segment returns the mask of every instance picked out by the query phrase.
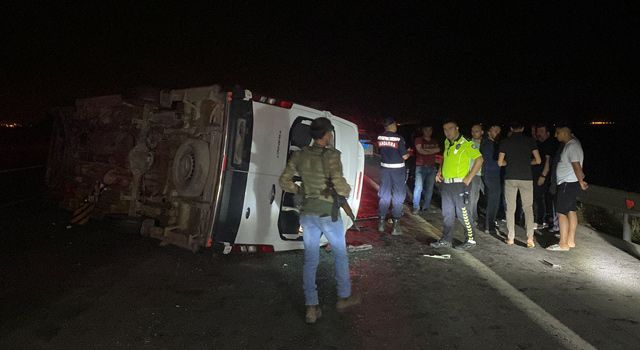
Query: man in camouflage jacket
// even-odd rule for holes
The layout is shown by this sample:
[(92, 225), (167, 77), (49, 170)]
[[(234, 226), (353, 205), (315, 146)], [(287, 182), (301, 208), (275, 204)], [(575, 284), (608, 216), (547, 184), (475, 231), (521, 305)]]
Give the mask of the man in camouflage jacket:
[[(280, 178), (280, 185), (284, 191), (303, 196), (300, 221), (303, 231), (303, 238), (305, 250), (304, 259), (303, 278), (306, 309), (306, 323), (313, 323), (321, 316), (316, 283), (316, 273), (319, 262), (320, 235), (324, 234), (331, 245), (334, 256), (336, 274), (338, 301), (336, 307), (340, 311), (359, 302), (359, 298), (352, 296), (344, 226), (340, 216), (336, 221), (332, 221), (331, 214), (334, 200), (327, 186), (327, 180), (331, 180), (338, 195), (348, 197), (350, 191), (350, 187), (343, 176), (339, 150), (330, 147), (334, 130), (329, 119), (322, 117), (311, 122), (311, 135), (314, 140), (313, 145), (304, 147), (302, 151), (294, 152)], [(293, 179), (296, 174), (302, 178), (302, 186), (298, 186)]]

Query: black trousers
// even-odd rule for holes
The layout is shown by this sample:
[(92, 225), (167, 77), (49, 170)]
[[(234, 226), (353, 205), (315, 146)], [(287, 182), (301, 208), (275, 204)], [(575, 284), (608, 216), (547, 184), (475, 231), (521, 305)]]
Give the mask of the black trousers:
[(534, 214), (536, 223), (541, 224), (545, 223), (547, 217), (552, 215), (551, 211), (553, 207), (553, 196), (549, 193), (548, 179), (542, 186), (538, 186), (535, 182), (538, 180), (534, 178)]
[(473, 225), (472, 225), (470, 212), (468, 207), (470, 192), (470, 187), (465, 185), (464, 183), (444, 183), (441, 192), (443, 221), (443, 235), (442, 239), (451, 243), (453, 239), (452, 233), (455, 223), (456, 216), (462, 224), (466, 232), (466, 240), (474, 241)]
[(489, 176), (485, 174), (482, 178), (484, 182), (485, 193), (487, 200), (486, 212), (485, 221), (485, 229), (492, 231), (496, 229), (495, 223), (502, 196), (501, 197), (502, 191), (501, 180), (499, 175), (491, 176), (490, 174)]

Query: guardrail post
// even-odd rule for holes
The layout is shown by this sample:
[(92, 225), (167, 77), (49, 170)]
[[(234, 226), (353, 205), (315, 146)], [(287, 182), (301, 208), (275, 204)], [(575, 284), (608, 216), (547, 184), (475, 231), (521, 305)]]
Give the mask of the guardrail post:
[(623, 240), (628, 241), (626, 242), (631, 242), (631, 226), (629, 222), (629, 214), (625, 213), (623, 215)]

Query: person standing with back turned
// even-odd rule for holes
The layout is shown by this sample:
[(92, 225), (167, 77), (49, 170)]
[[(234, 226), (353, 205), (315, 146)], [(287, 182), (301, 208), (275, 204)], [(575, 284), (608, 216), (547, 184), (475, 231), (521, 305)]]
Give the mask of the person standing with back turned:
[[(483, 159), (478, 149), (473, 147), (473, 142), (466, 139), (460, 134), (458, 124), (453, 121), (445, 121), (443, 128), (445, 136), (443, 162), (436, 176), (436, 182), (443, 182), (441, 191), (443, 219), (443, 236), (439, 241), (429, 244), (435, 248), (448, 248), (452, 246), (454, 224), (456, 215), (461, 222), (466, 232), (466, 241), (455, 248), (464, 250), (476, 247), (470, 213), (468, 207), (469, 203), (470, 189), (469, 187), (473, 178), (482, 167)], [(473, 160), (471, 168), (469, 164)]]
[(533, 138), (523, 135), (524, 127), (520, 122), (513, 122), (511, 128), (511, 136), (500, 144), (500, 149), (498, 159), (498, 165), (506, 167), (505, 176), (505, 188), (506, 214), (508, 236), (506, 241), (507, 245), (513, 245), (515, 237), (515, 215), (517, 203), (517, 194), (520, 193), (521, 197), (522, 207), (525, 215), (525, 219), (527, 236), (527, 248), (535, 248), (534, 238), (533, 189), (533, 180), (531, 166), (540, 164), (541, 160), (537, 146)]
[[(314, 142), (312, 146), (305, 147), (300, 151), (294, 152), (289, 161), (279, 180), (280, 186), (284, 191), (303, 196), (300, 223), (303, 229), (304, 253), (303, 279), (306, 309), (305, 321), (311, 324), (321, 317), (322, 313), (320, 308), (316, 283), (316, 273), (319, 261), (320, 238), (323, 233), (331, 245), (334, 257), (338, 299), (336, 306), (339, 312), (360, 302), (359, 297), (352, 295), (347, 251), (345, 237), (346, 233), (340, 215), (334, 221), (332, 217), (333, 199), (326, 183), (329, 177), (337, 194), (346, 198), (349, 194), (351, 189), (343, 176), (340, 152), (330, 146), (333, 136), (333, 126), (328, 118), (321, 117), (312, 121), (310, 131)], [(302, 187), (298, 186), (293, 178), (297, 174), (302, 178)]]
[(379, 151), (381, 158), (379, 200), (379, 219), (378, 232), (385, 232), (385, 220), (391, 204), (392, 210), (393, 224), (392, 235), (401, 235), (402, 232), (399, 226), (399, 220), (402, 215), (403, 209), (403, 205), (406, 195), (406, 183), (405, 160), (409, 158), (404, 138), (397, 133), (397, 125), (394, 119), (389, 117), (384, 120), (385, 132), (379, 136), (377, 140)]

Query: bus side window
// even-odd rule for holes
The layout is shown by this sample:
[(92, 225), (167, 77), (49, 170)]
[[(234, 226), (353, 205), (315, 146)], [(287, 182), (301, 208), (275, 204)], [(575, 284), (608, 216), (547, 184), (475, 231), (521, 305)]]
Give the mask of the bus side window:
[(298, 149), (302, 149), (303, 147), (311, 145), (312, 139), (310, 133), (310, 120), (302, 119), (302, 117), (298, 117), (294, 124), (291, 128), (290, 133), (290, 146), (294, 146)]

